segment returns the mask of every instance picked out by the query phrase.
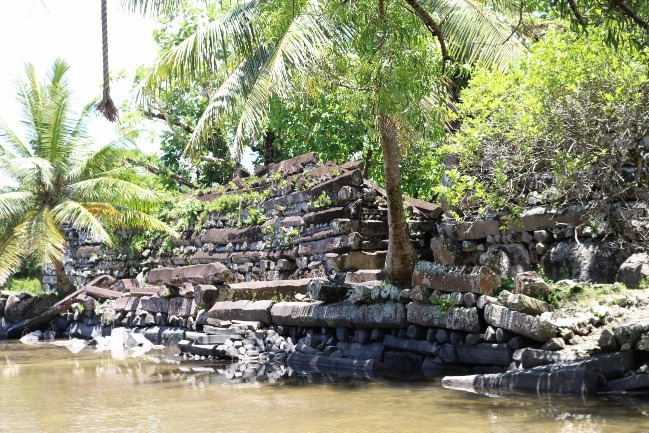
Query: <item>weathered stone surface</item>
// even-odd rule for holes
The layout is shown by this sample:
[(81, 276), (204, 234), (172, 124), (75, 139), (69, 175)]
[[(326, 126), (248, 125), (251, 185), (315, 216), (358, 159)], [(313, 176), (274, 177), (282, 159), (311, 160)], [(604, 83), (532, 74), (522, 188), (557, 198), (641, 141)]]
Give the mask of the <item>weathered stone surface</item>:
[(520, 391), (533, 392), (539, 394), (550, 394), (548, 393), (587, 395), (593, 394), (599, 390), (599, 378), (595, 372), (585, 367), (578, 368), (559, 368), (549, 371), (532, 369), (528, 370), (513, 371), (500, 374), (475, 375), (471, 376), (448, 376), (443, 378), (442, 385), (446, 388), (483, 393), (490, 395), (503, 395), (513, 391)]
[(359, 270), (352, 272), (348, 272), (345, 277), (345, 284), (356, 284), (370, 282), (379, 282), (385, 279), (386, 275), (384, 271), (380, 270)]
[(241, 300), (239, 301), (228, 301), (216, 302), (208, 312), (208, 317), (211, 318), (223, 320), (245, 320), (243, 311), (250, 302), (246, 300)]
[(263, 300), (259, 301), (252, 301), (247, 304), (244, 308), (242, 313), (244, 321), (250, 321), (261, 322), (267, 324), (271, 323), (271, 314), (270, 312), (274, 302), (269, 300)]
[(331, 303), (332, 302), (337, 302), (341, 301), (347, 296), (349, 289), (346, 287), (332, 284), (324, 280), (317, 279), (311, 281), (308, 285), (307, 289), (309, 297), (312, 299)]
[(637, 374), (619, 379), (618, 379), (607, 382), (605, 389), (610, 392), (616, 392), (637, 391), (641, 390), (645, 391), (649, 390), (649, 374)]
[(362, 378), (370, 378), (374, 377), (374, 373), (383, 370), (386, 366), (373, 360), (358, 360), (343, 358), (337, 358), (314, 355), (309, 355), (297, 352), (293, 352), (288, 359), (288, 365), (299, 371), (305, 371), (316, 372), (326, 374), (333, 374), (344, 377), (348, 376)]
[(576, 360), (575, 356), (570, 354), (566, 354), (549, 351), (530, 348), (523, 348), (517, 350), (513, 353), (512, 358), (519, 363), (520, 367), (527, 369), (543, 365), (558, 363), (563, 363)]
[[(635, 363), (633, 351), (626, 351), (607, 354), (602, 354), (579, 360), (562, 364), (556, 364), (562, 367), (579, 367), (583, 366), (606, 377), (608, 379), (614, 379), (624, 377), (627, 372), (635, 368)], [(552, 366), (536, 368), (540, 369), (547, 368), (552, 368)]]
[(548, 285), (535, 271), (529, 271), (516, 274), (514, 278), (515, 285), (514, 292), (534, 297), (541, 295), (546, 295), (550, 290)]
[(230, 272), (222, 263), (212, 263), (208, 264), (187, 266), (179, 268), (175, 268), (172, 274), (172, 279), (169, 284), (179, 287), (182, 283), (187, 282), (194, 284), (217, 284), (225, 282), (228, 279)]
[(141, 287), (132, 287), (130, 290), (131, 295), (140, 297), (145, 296), (160, 296), (165, 292), (166, 288), (163, 286), (151, 286)]
[(229, 243), (235, 243), (252, 242), (262, 237), (261, 226), (249, 226), (251, 227), (235, 228), (227, 228), (209, 229), (200, 234), (199, 238), (202, 243), (211, 243), (217, 245), (226, 245)]
[(509, 293), (504, 303), (505, 306), (512, 310), (536, 316), (546, 312), (552, 311), (552, 307), (547, 303), (523, 294), (515, 294)]
[(168, 315), (171, 316), (183, 317), (184, 318), (194, 315), (196, 310), (196, 305), (193, 298), (178, 297), (174, 297), (169, 299), (168, 308)]
[(378, 342), (366, 344), (361, 344), (356, 342), (352, 343), (341, 341), (337, 343), (336, 348), (342, 352), (344, 357), (357, 360), (366, 360), (370, 359), (378, 362), (381, 361), (383, 355), (384, 345)]
[(429, 327), (437, 327), (461, 331), (469, 333), (480, 333), (480, 323), (476, 307), (466, 308), (458, 307), (445, 309), (438, 305), (427, 305), (415, 302), (407, 304), (407, 318), (408, 322)]
[(152, 344), (163, 345), (169, 347), (177, 347), (180, 341), (184, 339), (185, 329), (183, 328), (164, 326), (153, 326), (155, 327), (142, 328), (138, 328), (131, 331), (143, 334)]
[(229, 287), (220, 289), (219, 299), (225, 299), (233, 301), (249, 299), (281, 299), (292, 298), (297, 294), (306, 294), (308, 285), (313, 280), (310, 278), (303, 278), (305, 279), (289, 280), (261, 281), (255, 281), (229, 284)]
[(643, 280), (646, 284), (649, 280), (649, 254), (645, 253), (637, 253), (630, 256), (620, 267), (617, 273), (616, 280), (623, 283), (630, 288), (637, 288)]
[(600, 283), (613, 283), (620, 263), (616, 263), (617, 251), (610, 244), (586, 238), (578, 243), (573, 240), (567, 240), (553, 243), (541, 260), (545, 275), (556, 281), (567, 277), (576, 280), (590, 281)]
[(83, 323), (79, 322), (74, 322), (67, 328), (66, 334), (71, 338), (81, 338), (89, 340), (102, 335), (102, 329), (101, 325), (87, 325)]
[(618, 326), (612, 329), (613, 334), (620, 348), (626, 344), (630, 347), (633, 347), (639, 339), (642, 334), (649, 331), (649, 324), (631, 324), (625, 325)]
[(312, 225), (327, 224), (336, 219), (342, 219), (349, 218), (354, 219), (358, 218), (358, 214), (360, 211), (360, 201), (356, 201), (346, 205), (347, 206), (335, 206), (322, 210), (308, 213), (304, 215), (304, 224), (307, 228)]
[(12, 322), (18, 322), (21, 320), (26, 319), (27, 314), (33, 304), (37, 303), (37, 299), (33, 297), (25, 297), (21, 299), (20, 295), (15, 294), (11, 294), (7, 299), (5, 306), (4, 313), (4, 317), (8, 320)]
[(614, 335), (609, 329), (604, 329), (600, 335), (598, 341), (598, 345), (603, 352), (614, 352), (619, 350), (619, 345), (618, 345)]
[(483, 239), (490, 235), (497, 235), (500, 233), (499, 228), (499, 222), (495, 219), (490, 221), (479, 221), (471, 223), (460, 223), (455, 226), (455, 233), (458, 240), (468, 240)]
[(497, 274), (503, 277), (513, 277), (522, 272), (531, 270), (531, 258), (528, 250), (522, 243), (503, 244), (490, 245), (484, 253), (480, 255), (479, 262), (480, 265), (487, 267)]
[(423, 340), (419, 340), (405, 339), (390, 335), (386, 335), (383, 342), (384, 348), (396, 349), (420, 353), (425, 355), (432, 356), (438, 355), (441, 348), (441, 345), (435, 342), (430, 342)]
[(358, 306), (356, 313), (352, 320), (353, 326), (364, 329), (381, 328), (405, 328), (407, 325), (407, 320), (406, 307), (400, 303), (384, 303), (382, 304), (368, 304)]
[(198, 308), (199, 307), (205, 308), (209, 308), (218, 300), (219, 294), (219, 290), (216, 286), (212, 285), (199, 284), (194, 286), (194, 300)]
[(314, 326), (315, 322), (314, 318), (312, 317), (313, 307), (318, 303), (296, 302), (278, 302), (273, 305), (271, 309), (271, 315), (272, 321), (275, 325), (288, 326)]
[(484, 310), (484, 317), (486, 322), (491, 325), (502, 328), (515, 333), (532, 339), (536, 341), (544, 342), (556, 336), (556, 328), (543, 315), (539, 316), (533, 316), (523, 313), (511, 310), (505, 307), (494, 304), (487, 304)]
[(298, 248), (298, 254), (301, 256), (308, 256), (318, 254), (342, 252), (359, 249), (362, 239), (361, 235), (356, 232), (350, 233), (352, 234), (333, 237), (315, 241), (301, 243)]
[(416, 265), (413, 273), (412, 282), (412, 286), (425, 286), (435, 289), (447, 292), (471, 292), (490, 295), (496, 287), (500, 286), (500, 278), (488, 269), (484, 267), (458, 267), (443, 265), (435, 263), (423, 261), (419, 261)]
[(380, 270), (384, 268), (387, 254), (387, 251), (377, 251), (373, 252), (357, 251), (350, 251), (352, 252), (342, 254), (328, 253), (326, 256), (327, 261), (336, 271), (344, 271), (364, 269)]
[(216, 345), (212, 344), (196, 344), (192, 343), (188, 340), (183, 340), (179, 342), (178, 347), (182, 353), (189, 353), (193, 355), (203, 356), (207, 357), (216, 356)]
[(220, 335), (208, 334), (200, 332), (195, 332), (187, 331), (185, 334), (185, 338), (195, 344), (204, 345), (216, 345), (223, 344), (229, 339), (231, 335)]
[(441, 236), (431, 238), (430, 246), (435, 262), (446, 265), (461, 265), (462, 259), (462, 251), (459, 242), (442, 236)]
[(96, 299), (115, 299), (119, 298), (123, 296), (122, 292), (102, 288), (94, 286), (86, 285), (84, 288), (87, 295), (91, 296)]
[(309, 191), (309, 193), (312, 199), (316, 199), (323, 192), (334, 194), (338, 192), (343, 186), (355, 186), (359, 187), (363, 185), (363, 177), (360, 170), (352, 170), (344, 173), (327, 181), (318, 184), (312, 187)]
[(169, 299), (156, 296), (145, 296), (140, 298), (139, 307), (141, 309), (153, 313), (167, 313), (169, 306)]
[(467, 343), (460, 343), (455, 345), (459, 361), (464, 364), (499, 365), (507, 366), (511, 363), (513, 350), (506, 344), (493, 344), (485, 343), (472, 345)]
[(147, 282), (152, 285), (169, 284), (173, 277), (174, 268), (166, 267), (159, 267), (150, 270), (147, 277)]

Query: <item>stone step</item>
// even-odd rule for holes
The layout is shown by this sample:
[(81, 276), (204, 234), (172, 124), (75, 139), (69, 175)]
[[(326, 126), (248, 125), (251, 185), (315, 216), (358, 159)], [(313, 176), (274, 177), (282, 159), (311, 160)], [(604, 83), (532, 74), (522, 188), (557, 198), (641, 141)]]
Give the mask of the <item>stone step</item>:
[(421, 286), (445, 292), (469, 292), (487, 295), (491, 295), (495, 289), (500, 286), (500, 278), (487, 267), (454, 266), (424, 261), (419, 261), (415, 267), (412, 278), (412, 287)]

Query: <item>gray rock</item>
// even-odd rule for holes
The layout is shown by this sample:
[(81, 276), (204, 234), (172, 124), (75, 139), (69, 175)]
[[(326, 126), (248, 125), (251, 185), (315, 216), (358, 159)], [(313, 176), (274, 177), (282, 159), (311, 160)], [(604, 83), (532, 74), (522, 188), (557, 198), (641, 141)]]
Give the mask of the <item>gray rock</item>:
[(503, 365), (507, 366), (511, 363), (512, 349), (506, 344), (492, 344), (486, 343), (471, 345), (473, 344), (461, 343), (455, 346), (458, 356), (459, 362), (466, 364), (474, 364)]
[(515, 285), (514, 292), (534, 297), (541, 295), (546, 295), (550, 290), (548, 285), (534, 270), (517, 274), (514, 278), (514, 283)]
[(396, 349), (420, 353), (426, 355), (437, 355), (440, 350), (440, 345), (437, 343), (432, 343), (427, 341), (419, 340), (402, 339), (391, 335), (386, 335), (383, 342), (384, 348), (392, 349)]
[(484, 253), (480, 255), (479, 264), (488, 268), (498, 275), (505, 277), (514, 277), (518, 274), (530, 270), (531, 266), (531, 259), (528, 250), (523, 244), (517, 243), (503, 245), (501, 244), (490, 245)]
[(336, 348), (341, 351), (343, 356), (346, 358), (358, 360), (369, 360), (380, 361), (382, 357), (384, 349), (384, 345), (381, 343), (371, 343), (367, 344), (353, 343), (337, 342)]
[(649, 254), (645, 253), (637, 253), (630, 256), (620, 267), (617, 273), (616, 280), (623, 283), (630, 288), (637, 288), (641, 282), (647, 283), (649, 279)]
[(512, 336), (509, 332), (499, 327), (496, 331), (496, 342), (499, 343), (507, 343), (510, 339)]
[(416, 264), (413, 274), (412, 281), (413, 287), (422, 286), (447, 292), (470, 292), (490, 295), (500, 284), (500, 278), (488, 269), (484, 267), (462, 267), (450, 266), (425, 261), (421, 261)]
[(618, 251), (609, 244), (595, 240), (587, 239), (578, 243), (573, 240), (566, 240), (552, 244), (547, 253), (543, 255), (541, 262), (545, 275), (556, 281), (567, 277), (572, 279), (602, 283), (610, 283), (614, 281), (619, 265), (616, 258)]
[(546, 312), (552, 311), (553, 309), (550, 305), (545, 302), (539, 300), (523, 294), (511, 294), (507, 299), (504, 305), (512, 310), (536, 316)]
[(425, 305), (414, 302), (407, 305), (407, 314), (408, 322), (427, 327), (436, 327), (443, 328), (471, 333), (480, 333), (480, 325), (476, 307), (464, 308), (458, 307), (445, 309), (438, 305)]
[(570, 354), (556, 353), (558, 352), (537, 349), (529, 348), (524, 348), (516, 350), (511, 357), (518, 363), (520, 367), (526, 369), (550, 364), (570, 362), (576, 360), (575, 356)]
[(598, 341), (598, 345), (603, 352), (614, 352), (619, 350), (619, 346), (617, 342), (614, 334), (608, 329), (604, 329), (600, 335)]
[(497, 339), (496, 332), (492, 326), (487, 326), (485, 331), (483, 335), (483, 339), (487, 342), (493, 343), (497, 341)]
[(422, 370), (424, 356), (412, 353), (395, 351), (386, 351), (384, 357), (384, 363), (388, 372), (399, 377), (415, 375), (423, 375)]
[(637, 374), (630, 376), (619, 379), (608, 381), (606, 385), (606, 391), (613, 392), (625, 392), (639, 390), (644, 390), (649, 389), (649, 374)]
[(565, 348), (565, 342), (563, 338), (557, 337), (555, 338), (550, 339), (539, 349), (547, 351), (558, 351), (564, 348)]
[(318, 279), (315, 279), (308, 283), (307, 290), (310, 298), (313, 299), (326, 302), (338, 302), (343, 300), (347, 296), (349, 288), (331, 284), (326, 281)]
[(540, 316), (533, 316), (508, 309), (498, 305), (490, 304), (485, 307), (484, 312), (485, 321), (492, 326), (499, 327), (520, 335), (530, 338), (537, 341), (544, 342), (555, 337), (557, 332), (556, 327), (547, 320), (546, 313)]
[(474, 345), (480, 343), (483, 339), (481, 334), (468, 334), (466, 337), (465, 342), (466, 340), (466, 344)]

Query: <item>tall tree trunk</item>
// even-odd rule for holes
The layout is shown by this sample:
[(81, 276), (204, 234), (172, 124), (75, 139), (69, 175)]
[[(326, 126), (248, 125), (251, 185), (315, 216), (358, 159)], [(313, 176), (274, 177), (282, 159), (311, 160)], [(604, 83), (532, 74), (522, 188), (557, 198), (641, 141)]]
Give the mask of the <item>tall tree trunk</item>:
[(65, 295), (71, 292), (72, 288), (72, 284), (68, 276), (65, 271), (63, 263), (59, 260), (57, 260), (51, 265), (53, 265), (57, 279), (57, 290), (60, 295)]
[(410, 281), (414, 267), (419, 258), (411, 242), (403, 207), (403, 199), (400, 184), (400, 177), (398, 147), (398, 137), (394, 122), (389, 116), (379, 113), (378, 120), (381, 147), (383, 155), (388, 214), (389, 238), (388, 252), (386, 260), (386, 272), (391, 281), (400, 282)]
[(276, 136), (274, 132), (269, 130), (266, 130), (263, 137), (263, 150), (264, 166), (267, 166), (274, 162), (275, 157), (275, 153), (274, 142), (276, 140)]
[(117, 118), (118, 112), (110, 96), (108, 55), (108, 35), (107, 12), (107, 0), (101, 0), (101, 13), (102, 35), (103, 72), (103, 97), (97, 106), (97, 110), (104, 115), (105, 118), (112, 122), (114, 122)]

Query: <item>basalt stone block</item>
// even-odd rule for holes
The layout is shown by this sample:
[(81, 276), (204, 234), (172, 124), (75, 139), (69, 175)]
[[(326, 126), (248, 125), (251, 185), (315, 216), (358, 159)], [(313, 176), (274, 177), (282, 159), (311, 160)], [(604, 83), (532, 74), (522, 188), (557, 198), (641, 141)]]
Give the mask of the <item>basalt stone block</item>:
[(168, 347), (177, 347), (180, 341), (184, 339), (186, 329), (178, 327), (156, 326), (155, 327), (143, 328), (139, 328), (132, 331), (133, 332), (143, 333), (148, 340), (154, 344), (161, 345)]
[(618, 392), (639, 391), (641, 390), (646, 392), (649, 388), (649, 374), (635, 374), (635, 375), (626, 377), (621, 379), (618, 379), (607, 382), (605, 389), (610, 392)]
[(118, 298), (123, 297), (123, 293), (119, 291), (110, 290), (94, 286), (86, 285), (84, 288), (86, 294), (96, 299), (109, 299), (113, 300)]
[(23, 300), (18, 294), (12, 294), (7, 297), (4, 312), (4, 317), (8, 320), (12, 322), (18, 322), (27, 318), (27, 314), (30, 310), (31, 306), (37, 302), (37, 298), (31, 297), (25, 297)]
[(219, 288), (213, 285), (200, 284), (194, 286), (194, 300), (197, 306), (197, 307), (210, 308), (213, 304), (219, 300)]
[(169, 299), (156, 296), (152, 296), (150, 297), (146, 296), (141, 298), (140, 299), (139, 308), (146, 311), (153, 313), (167, 313), (169, 306)]
[(301, 243), (298, 248), (298, 254), (301, 256), (308, 256), (318, 254), (342, 252), (359, 249), (362, 241), (362, 236), (356, 232), (350, 233), (352, 234), (333, 237), (315, 241)]
[(512, 356), (512, 359), (519, 363), (520, 367), (527, 369), (544, 365), (574, 361), (577, 359), (574, 355), (530, 348), (524, 348), (515, 351)]
[(514, 278), (515, 285), (514, 292), (535, 297), (541, 295), (546, 295), (550, 290), (548, 285), (534, 270), (517, 274)]
[(312, 279), (308, 278), (292, 280), (260, 281), (255, 281), (229, 284), (229, 288), (221, 288), (219, 298), (233, 301), (251, 299), (293, 298), (297, 294), (303, 294), (307, 292), (307, 288)]
[(304, 217), (304, 224), (306, 228), (312, 225), (327, 224), (336, 219), (357, 219), (361, 206), (361, 200), (353, 202), (345, 206), (335, 206), (323, 210), (307, 213)]
[(412, 282), (412, 286), (425, 286), (435, 290), (439, 290), (447, 292), (471, 292), (481, 294), (491, 295), (494, 289), (500, 286), (500, 279), (497, 275), (487, 268), (483, 267), (458, 267), (423, 261), (419, 261), (416, 265), (413, 273)]
[(329, 253), (325, 256), (328, 262), (336, 271), (344, 271), (366, 269), (380, 270), (384, 268), (387, 255), (387, 251), (377, 251), (373, 252), (357, 251), (350, 251), (352, 252), (341, 254)]
[(320, 279), (310, 281), (307, 287), (308, 294), (311, 299), (313, 299), (329, 303), (342, 301), (347, 296), (349, 289), (345, 287), (331, 284), (324, 280), (318, 280)]
[(70, 338), (81, 338), (89, 340), (102, 335), (102, 329), (101, 325), (88, 325), (83, 323), (77, 322), (73, 322), (68, 328), (66, 332)]
[(499, 374), (493, 374), (462, 376), (448, 376), (443, 378), (442, 385), (446, 388), (480, 393), (497, 396), (504, 395), (513, 391), (523, 391), (541, 394), (565, 394), (588, 395), (593, 394), (601, 388), (598, 375), (593, 371), (584, 367), (576, 368), (559, 368), (551, 370), (538, 370), (534, 369), (513, 371)]
[(216, 345), (223, 344), (229, 339), (231, 335), (220, 335), (208, 334), (200, 332), (195, 332), (187, 331), (185, 334), (185, 338), (195, 344), (204, 345)]
[(199, 235), (199, 239), (203, 244), (210, 243), (217, 245), (226, 245), (229, 243), (236, 244), (234, 243), (252, 242), (262, 238), (261, 226), (249, 226), (251, 227), (237, 228), (224, 228), (208, 229)]
[(223, 320), (245, 320), (243, 311), (250, 302), (246, 300), (242, 300), (238, 301), (230, 301), (216, 302), (208, 312), (208, 317)]
[(475, 307), (470, 308), (452, 307), (446, 309), (438, 305), (428, 305), (412, 302), (407, 305), (407, 318), (408, 322), (419, 325), (429, 327), (436, 327), (449, 329), (471, 333), (480, 333), (480, 325), (478, 313)]
[(500, 235), (499, 223), (496, 219), (489, 221), (478, 221), (470, 223), (460, 223), (455, 226), (455, 233), (458, 240), (470, 240), (483, 239), (489, 236)]
[(208, 264), (187, 266), (179, 268), (175, 268), (172, 274), (172, 279), (169, 284), (179, 287), (182, 283), (187, 282), (194, 284), (216, 284), (223, 283), (228, 279), (230, 272), (227, 267), (220, 263), (212, 263)]
[(504, 305), (513, 310), (532, 315), (540, 315), (543, 313), (552, 311), (554, 309), (547, 303), (523, 294), (510, 294), (507, 298)]
[(532, 339), (536, 341), (544, 342), (556, 336), (556, 327), (544, 318), (545, 314), (540, 316), (533, 316), (519, 312), (494, 304), (487, 304), (484, 309), (484, 315), (485, 321), (489, 324)]
[(147, 296), (159, 296), (163, 294), (167, 289), (163, 286), (148, 286), (144, 287), (132, 287), (130, 290), (131, 295), (140, 297)]
[(270, 311), (275, 302), (268, 300), (262, 300), (260, 301), (251, 301), (244, 307), (243, 312), (244, 321), (248, 321), (261, 322), (267, 324), (271, 323), (272, 320)]
[(196, 305), (193, 298), (178, 297), (174, 297), (169, 299), (168, 308), (168, 315), (171, 316), (183, 317), (184, 318), (195, 315), (196, 310)]
[(356, 343), (350, 343), (341, 341), (337, 343), (336, 348), (342, 352), (344, 357), (357, 360), (373, 360), (379, 362), (382, 358), (384, 349), (384, 345), (378, 342), (366, 344)]
[(385, 279), (385, 272), (382, 270), (360, 270), (352, 272), (347, 272), (345, 279), (345, 284), (356, 284), (377, 281), (381, 281)]
[(159, 267), (150, 270), (147, 277), (147, 282), (152, 285), (169, 284), (173, 277), (174, 268), (166, 267)]
[(401, 338), (391, 335), (386, 335), (383, 342), (384, 348), (393, 349), (397, 349), (405, 351), (415, 352), (429, 356), (438, 356), (442, 346), (435, 342), (431, 342), (423, 340), (414, 340)]
[(192, 343), (188, 340), (183, 340), (178, 343), (178, 347), (182, 353), (189, 353), (193, 355), (203, 356), (207, 357), (216, 356), (216, 345), (212, 344), (206, 344), (208, 345), (200, 344), (196, 344)]
[(493, 344), (485, 343), (472, 345), (465, 343), (460, 343), (455, 345), (459, 361), (465, 364), (476, 364), (499, 365), (507, 366), (511, 363), (513, 350), (506, 344)]
[(406, 306), (400, 303), (385, 303), (381, 304), (368, 304), (358, 306), (355, 316), (351, 319), (354, 327), (365, 329), (380, 328), (406, 328), (408, 324), (407, 319)]
[(358, 306), (350, 303), (342, 302), (337, 303), (318, 303), (314, 305), (311, 316), (316, 326), (320, 326), (333, 328), (346, 327), (352, 328), (352, 321), (358, 310)]
[(271, 307), (271, 316), (273, 324), (277, 325), (286, 326), (308, 327), (317, 326), (313, 314), (314, 306), (319, 303), (295, 302), (278, 302)]

